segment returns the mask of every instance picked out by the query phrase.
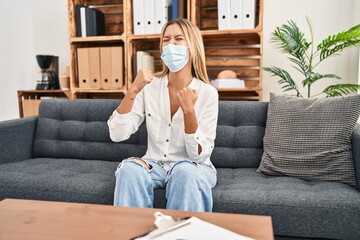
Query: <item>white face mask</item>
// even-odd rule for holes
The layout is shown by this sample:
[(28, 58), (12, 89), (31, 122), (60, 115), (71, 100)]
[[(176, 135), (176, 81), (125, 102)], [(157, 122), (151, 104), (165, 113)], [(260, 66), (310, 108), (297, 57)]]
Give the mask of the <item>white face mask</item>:
[(171, 72), (177, 72), (183, 68), (187, 63), (189, 59), (187, 55), (187, 48), (189, 47), (182, 45), (177, 45), (169, 44), (163, 47), (163, 52), (161, 56), (161, 58), (164, 62)]

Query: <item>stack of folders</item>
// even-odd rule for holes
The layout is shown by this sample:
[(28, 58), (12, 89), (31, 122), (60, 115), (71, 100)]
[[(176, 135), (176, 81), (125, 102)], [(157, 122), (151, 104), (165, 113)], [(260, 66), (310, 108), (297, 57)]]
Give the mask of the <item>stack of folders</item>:
[(86, 89), (114, 89), (112, 90), (121, 89), (124, 87), (123, 69), (123, 47), (119, 46), (120, 47), (104, 47), (82, 48), (77, 48), (77, 57), (79, 88)]
[(137, 51), (136, 54), (136, 72), (137, 72), (142, 68), (149, 70), (152, 72), (154, 72), (154, 57), (147, 52), (141, 51)]
[(92, 6), (88, 6), (76, 5), (75, 7), (76, 29), (76, 36), (79, 37), (98, 36), (105, 35), (105, 25), (104, 14), (100, 11), (96, 9)]
[(218, 22), (219, 30), (230, 29), (254, 29), (255, 27), (256, 2), (257, 0), (218, 0)]
[(181, 18), (185, 18), (186, 6), (186, 0), (133, 0), (133, 18), (134, 34), (159, 34), (161, 31), (164, 24), (173, 19)]

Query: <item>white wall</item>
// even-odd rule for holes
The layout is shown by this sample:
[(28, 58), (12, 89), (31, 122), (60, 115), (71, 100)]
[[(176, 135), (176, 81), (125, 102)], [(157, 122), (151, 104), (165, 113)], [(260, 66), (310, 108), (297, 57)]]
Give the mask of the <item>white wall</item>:
[(68, 22), (68, 15), (67, 0), (32, 0), (33, 6), (33, 18), (34, 40), (34, 47), (36, 55), (40, 54), (51, 55), (59, 56), (59, 71), (60, 73), (64, 72), (67, 64), (69, 64), (69, 45)]
[[(60, 72), (64, 72), (66, 65), (69, 61), (69, 48), (67, 18), (67, 0), (19, 0), (17, 1), (1, 1), (0, 6), (3, 10), (0, 15), (0, 28), (1, 32), (0, 43), (0, 121), (19, 117), (18, 112), (17, 90), (24, 89), (34, 89), (36, 85), (36, 77), (39, 69), (35, 59), (35, 54), (43, 54), (56, 55), (60, 57)], [(315, 40), (317, 42), (331, 34), (344, 30), (360, 22), (360, 1), (356, 0), (264, 0), (263, 61), (263, 66), (277, 66), (292, 70), (287, 59), (270, 44), (270, 33), (278, 26), (284, 23), (289, 19), (296, 21), (301, 29), (308, 34), (305, 16), (309, 16), (314, 26)], [(342, 76), (345, 82), (358, 82), (358, 50), (344, 52), (341, 56), (326, 60), (317, 70), (321, 73), (334, 73)], [(282, 92), (275, 78), (271, 78), (268, 73), (264, 71), (263, 78), (264, 101), (268, 101), (270, 91), (280, 93)], [(314, 90), (321, 91), (324, 87), (317, 84)], [(289, 71), (295, 74), (296, 71)]]
[(23, 0), (18, 1), (2, 1), (0, 4), (0, 9), (2, 9), (0, 16), (0, 28), (1, 32), (0, 43), (0, 120), (10, 119), (18, 117), (17, 89), (29, 89), (34, 86), (33, 82), (35, 65), (33, 37), (32, 10), (32, 5), (31, 1)]
[[(306, 20), (307, 15), (310, 19), (313, 26), (315, 46), (322, 40), (328, 36), (350, 28), (359, 23), (358, 14), (360, 11), (360, 6), (356, 0), (270, 0), (272, 1), (264, 0), (264, 10), (263, 35), (264, 39), (263, 46), (263, 66), (275, 66), (283, 68), (288, 71), (296, 79), (299, 86), (301, 86), (302, 76), (294, 69), (290, 65), (290, 61), (286, 59), (285, 54), (281, 53), (270, 43), (271, 37), (271, 33), (276, 27), (285, 23), (290, 19), (294, 20), (310, 41), (308, 28)], [(332, 73), (337, 74), (343, 78), (341, 83), (357, 83), (358, 61), (358, 50), (352, 49), (344, 52), (339, 56), (331, 57), (320, 64), (315, 70), (320, 73)], [(263, 71), (263, 81), (264, 101), (269, 101), (269, 92), (283, 93), (280, 87), (277, 83), (277, 78), (273, 77), (267, 72)], [(323, 79), (316, 83), (312, 87), (312, 95), (320, 92), (327, 86), (331, 84), (339, 83), (339, 80), (333, 80)], [(302, 91), (303, 96), (306, 91)]]
[(19, 0), (17, 1), (0, 1), (0, 7), (1, 11), (0, 18), (0, 28), (1, 32), (0, 45), (0, 121), (19, 117), (17, 94), (17, 90), (26, 90), (35, 88), (37, 75), (39, 68), (36, 62), (35, 55), (40, 54), (54, 55), (59, 56), (59, 69), (60, 73), (65, 71), (65, 68), (69, 61), (69, 51), (67, 19), (67, 0), (54, 0), (50, 1), (46, 0)]

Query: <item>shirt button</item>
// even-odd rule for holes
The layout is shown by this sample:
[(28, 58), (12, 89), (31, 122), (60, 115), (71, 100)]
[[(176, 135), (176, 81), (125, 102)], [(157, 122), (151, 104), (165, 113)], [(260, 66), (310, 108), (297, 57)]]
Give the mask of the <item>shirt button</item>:
[(148, 114), (149, 118), (151, 115), (149, 112)]
[(196, 137), (196, 140), (199, 140), (199, 137)]
[(166, 139), (166, 142), (169, 142), (169, 139)]
[(165, 157), (168, 155), (164, 154), (164, 158)]
[(170, 127), (171, 125), (169, 122), (168, 126)]

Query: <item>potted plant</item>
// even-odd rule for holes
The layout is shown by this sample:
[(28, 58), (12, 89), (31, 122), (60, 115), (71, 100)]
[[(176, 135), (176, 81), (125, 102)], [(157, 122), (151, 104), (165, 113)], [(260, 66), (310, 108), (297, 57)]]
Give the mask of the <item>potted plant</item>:
[[(341, 84), (331, 85), (327, 87), (320, 93), (313, 95), (312, 96), (311, 89), (312, 84), (322, 79), (341, 79), (340, 77), (334, 74), (321, 74), (315, 71), (316, 67), (325, 60), (331, 56), (337, 55), (344, 50), (353, 47), (358, 47), (360, 43), (360, 24), (353, 27), (346, 31), (340, 32), (334, 35), (329, 36), (323, 40), (315, 48), (315, 44), (313, 40), (313, 30), (310, 21), (306, 17), (310, 32), (310, 41), (306, 39), (304, 35), (294, 21), (290, 20), (285, 24), (278, 27), (272, 32), (271, 42), (275, 44), (280, 50), (288, 55), (288, 59), (293, 63), (293, 67), (299, 71), (303, 75), (302, 86), (303, 87), (307, 88), (307, 96), (308, 98), (317, 96), (323, 94), (327, 97), (340, 96), (355, 92), (360, 89), (360, 85), (356, 84)], [(295, 91), (298, 97), (303, 97), (296, 82), (286, 70), (274, 66), (270, 67), (264, 67), (263, 70), (270, 72), (274, 76), (279, 77), (278, 83), (282, 86), (283, 91)]]

